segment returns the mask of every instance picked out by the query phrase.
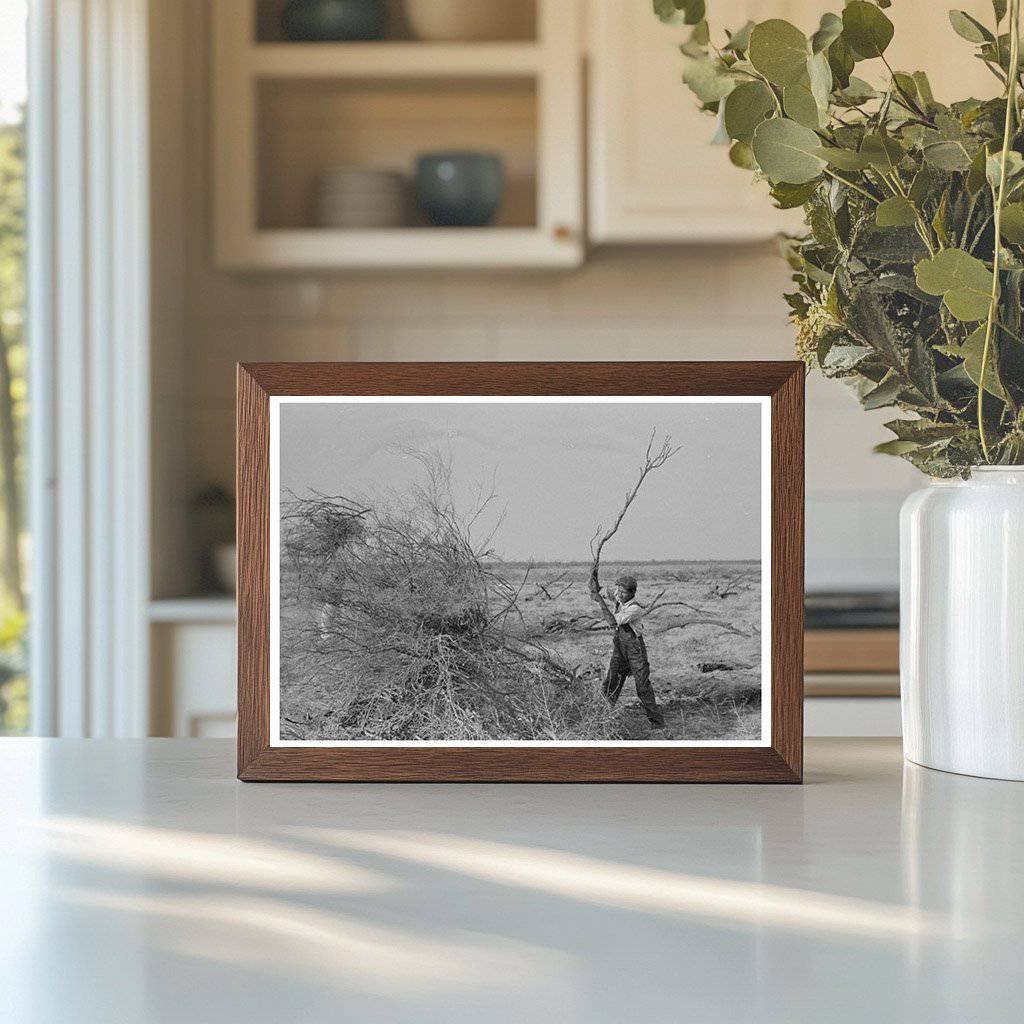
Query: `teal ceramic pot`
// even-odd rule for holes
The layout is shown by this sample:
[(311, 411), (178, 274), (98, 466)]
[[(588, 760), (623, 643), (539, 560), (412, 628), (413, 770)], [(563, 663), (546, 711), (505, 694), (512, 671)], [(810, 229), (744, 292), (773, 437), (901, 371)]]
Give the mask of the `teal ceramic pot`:
[(387, 0), (288, 0), (282, 11), (281, 20), (284, 33), (289, 40), (308, 42), (360, 41), (377, 40), (383, 38), (387, 25)]
[(425, 154), (418, 158), (416, 170), (416, 190), (420, 206), (434, 226), (477, 227), (489, 224), (497, 212), (504, 193), (504, 171), (502, 159), (494, 154), (475, 152), (441, 152)]

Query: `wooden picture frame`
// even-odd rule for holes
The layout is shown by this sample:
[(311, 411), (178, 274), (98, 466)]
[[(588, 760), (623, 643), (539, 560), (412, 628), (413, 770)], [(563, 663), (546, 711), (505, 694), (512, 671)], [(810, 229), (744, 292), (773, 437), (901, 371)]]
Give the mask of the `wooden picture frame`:
[[(237, 372), (238, 699), (238, 778), (245, 781), (704, 782), (800, 782), (802, 777), (803, 651), (804, 366), (796, 361), (749, 362), (307, 363), (239, 364)], [(770, 645), (770, 734), (757, 746), (636, 745), (632, 746), (542, 745), (389, 745), (283, 746), (271, 744), (270, 706), (271, 398), (293, 396), (633, 396), (633, 401), (660, 396), (763, 396), (770, 415), (770, 491)]]

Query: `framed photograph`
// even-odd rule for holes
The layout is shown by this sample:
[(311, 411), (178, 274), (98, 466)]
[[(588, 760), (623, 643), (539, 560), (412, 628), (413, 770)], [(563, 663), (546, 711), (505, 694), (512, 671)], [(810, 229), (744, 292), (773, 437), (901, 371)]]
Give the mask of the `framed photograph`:
[(604, 362), (596, 363), (249, 363), (238, 367), (238, 774), (242, 780), (800, 782), (802, 770), (803, 530), (803, 365), (798, 362)]

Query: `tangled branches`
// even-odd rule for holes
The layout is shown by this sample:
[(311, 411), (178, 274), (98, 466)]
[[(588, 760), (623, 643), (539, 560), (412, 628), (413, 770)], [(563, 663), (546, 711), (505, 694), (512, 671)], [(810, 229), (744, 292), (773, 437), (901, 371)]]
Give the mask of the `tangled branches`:
[[(342, 498), (289, 498), (282, 512), (282, 591), (290, 596), (282, 649), (282, 690), (312, 687), (328, 695), (333, 706), (331, 729), (340, 737), (368, 739), (409, 739), (568, 738), (595, 734), (610, 714), (594, 687), (532, 636), (523, 621), (518, 601), (531, 572), (528, 568), (519, 581), (510, 581), (489, 558), (492, 532), (478, 537), (475, 532), (494, 496), (493, 488), (481, 490), (469, 510), (458, 509), (453, 499), (449, 465), (441, 456), (413, 453), (424, 468), (424, 482), (379, 508)], [(301, 735), (304, 723), (291, 714), (291, 727)]]

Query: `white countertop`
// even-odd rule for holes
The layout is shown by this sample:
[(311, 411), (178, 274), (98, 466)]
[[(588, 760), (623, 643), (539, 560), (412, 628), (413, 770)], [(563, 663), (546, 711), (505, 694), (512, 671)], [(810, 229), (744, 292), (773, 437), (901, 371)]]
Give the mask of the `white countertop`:
[(904, 764), (894, 740), (810, 740), (805, 786), (243, 785), (233, 780), (234, 745), (224, 741), (68, 741), (0, 740), (0, 1022), (18, 1024), (297, 1022), (696, 1022), (1004, 1022), (1019, 1018), (1024, 1001), (1024, 785), (947, 775)]

